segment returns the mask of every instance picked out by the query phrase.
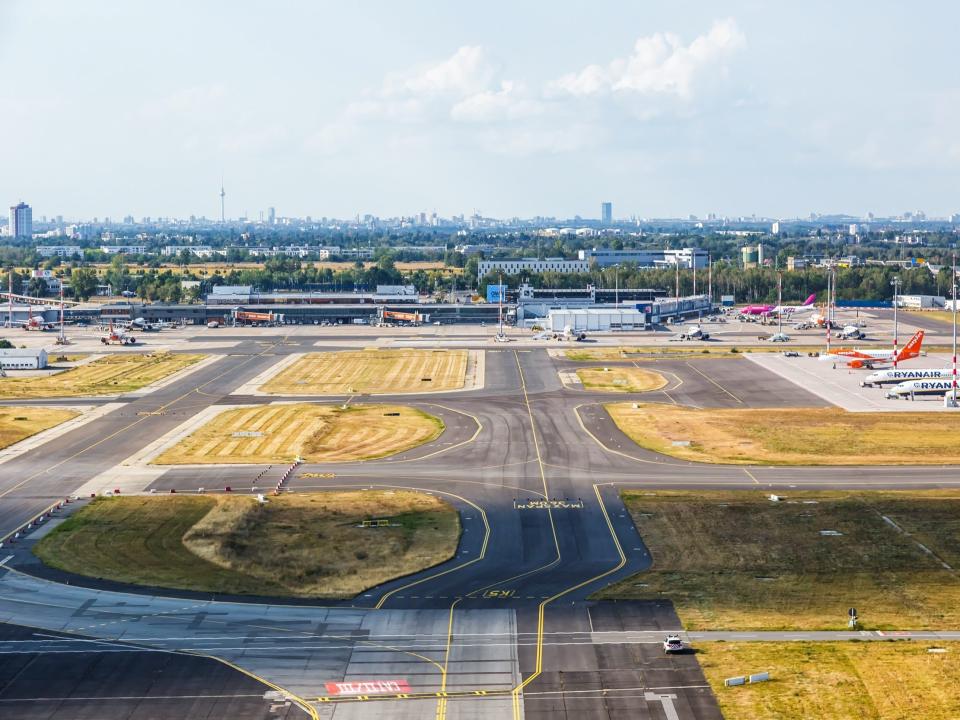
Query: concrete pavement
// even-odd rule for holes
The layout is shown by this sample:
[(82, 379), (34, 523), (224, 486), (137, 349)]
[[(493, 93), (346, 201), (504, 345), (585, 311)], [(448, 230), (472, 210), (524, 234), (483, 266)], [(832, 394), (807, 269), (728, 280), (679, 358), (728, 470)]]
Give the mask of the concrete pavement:
[[(719, 711), (693, 655), (664, 657), (658, 647), (660, 635), (680, 625), (669, 603), (598, 603), (588, 599), (596, 589), (648, 567), (651, 558), (617, 495), (620, 487), (726, 487), (787, 492), (794, 487), (946, 487), (960, 480), (955, 468), (821, 468), (713, 467), (670, 459), (638, 449), (615, 428), (600, 405), (611, 396), (564, 388), (557, 373), (568, 363), (550, 358), (543, 348), (499, 346), (487, 349), (484, 388), (467, 392), (376, 399), (437, 406), (449, 428), (437, 441), (402, 455), (364, 463), (304, 464), (288, 483), (292, 491), (340, 487), (411, 487), (443, 495), (459, 507), (465, 531), (457, 557), (439, 567), (377, 587), (350, 602), (316, 606), (138, 590), (73, 577), (69, 585), (8, 571), (0, 576), (0, 618), (10, 626), (30, 626), (99, 642), (91, 652), (116, 652), (119, 643), (165, 652), (213, 654), (280, 688), (316, 716), (453, 717), (664, 717), (660, 694), (670, 694), (679, 718), (719, 718)], [(244, 336), (218, 362), (62, 436), (55, 445), (39, 448), (0, 466), (0, 527), (10, 531), (37, 509), (85, 484), (213, 406), (271, 401), (235, 391), (290, 353), (302, 352), (311, 339), (294, 337), (259, 345)], [(672, 360), (652, 365), (673, 375), (667, 393), (615, 396), (710, 407), (822, 404), (821, 400), (773, 373), (736, 360)], [(160, 469), (150, 487), (158, 492), (227, 486), (246, 491), (265, 466)], [(327, 683), (377, 682), (383, 687), (409, 687), (410, 691), (362, 700), (331, 695)], [(32, 637), (31, 652), (67, 657), (65, 641), (59, 637), (47, 645)], [(35, 571), (23, 555), (9, 564)]]

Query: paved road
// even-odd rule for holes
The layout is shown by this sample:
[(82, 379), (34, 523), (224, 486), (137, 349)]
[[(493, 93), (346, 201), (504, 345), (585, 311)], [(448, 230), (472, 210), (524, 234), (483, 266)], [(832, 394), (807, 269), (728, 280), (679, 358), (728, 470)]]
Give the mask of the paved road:
[[(34, 638), (22, 648), (58, 659), (65, 669), (80, 661), (64, 651), (78, 637), (137, 647), (213, 654), (280, 686), (313, 715), (328, 717), (542, 717), (571, 718), (668, 717), (667, 700), (681, 718), (719, 718), (719, 711), (693, 655), (663, 657), (656, 644), (661, 634), (680, 625), (669, 603), (599, 603), (588, 599), (599, 587), (649, 567), (650, 557), (617, 495), (621, 487), (732, 487), (787, 492), (792, 487), (945, 487), (960, 480), (955, 468), (834, 468), (713, 467), (669, 459), (639, 449), (620, 433), (599, 405), (610, 396), (562, 387), (559, 375), (569, 364), (551, 359), (543, 349), (488, 349), (485, 388), (473, 392), (399, 398), (442, 414), (449, 430), (434, 443), (388, 459), (363, 463), (303, 465), (289, 483), (293, 491), (329, 487), (415, 487), (447, 497), (460, 509), (465, 531), (457, 557), (438, 568), (379, 587), (349, 602), (322, 607), (231, 602), (237, 598), (161, 597), (106, 584), (78, 588), (9, 571), (0, 577), (0, 621), (72, 634), (72, 640)], [(229, 394), (287, 353), (305, 350), (297, 337), (262, 345), (245, 338), (214, 364), (65, 435), (52, 447), (42, 447), (0, 466), (0, 535), (210, 405), (268, 401)], [(716, 407), (823, 404), (820, 400), (760, 367), (736, 360), (666, 360), (653, 365), (671, 378), (665, 392), (642, 394), (638, 399)], [(263, 467), (169, 470), (151, 486), (158, 491), (227, 485), (246, 490)], [(330, 695), (325, 682), (344, 681), (402, 681), (411, 691), (361, 701)], [(20, 550), (9, 564), (31, 571), (28, 555)]]

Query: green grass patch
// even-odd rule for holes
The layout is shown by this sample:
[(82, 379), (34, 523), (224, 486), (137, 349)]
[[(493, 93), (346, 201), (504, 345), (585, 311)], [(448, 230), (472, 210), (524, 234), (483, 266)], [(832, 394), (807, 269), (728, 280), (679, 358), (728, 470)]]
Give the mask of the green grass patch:
[[(684, 626), (689, 629), (844, 629), (850, 606), (859, 610), (862, 629), (939, 629), (960, 627), (960, 578), (941, 563), (960, 568), (960, 491), (888, 492), (789, 492), (783, 502), (771, 502), (764, 494), (748, 492), (625, 492), (623, 499), (653, 558), (653, 567), (599, 592), (600, 598), (671, 599)], [(842, 534), (823, 535), (824, 530)]]
[[(727, 720), (791, 720), (795, 718), (810, 720), (902, 720), (908, 718), (952, 720), (960, 716), (960, 642), (938, 644), (947, 653), (928, 653), (929, 645), (921, 642), (844, 642), (822, 643), (796, 642), (741, 642), (737, 643), (703, 643), (697, 648), (698, 660)], [(771, 672), (771, 681), (737, 687), (724, 687), (724, 678), (763, 671)]]
[[(48, 565), (77, 574), (135, 584), (219, 593), (328, 598), (350, 597), (373, 586), (435, 565), (455, 555), (460, 529), (458, 513), (448, 504), (432, 495), (407, 491), (335, 491), (272, 496), (262, 507), (251, 496), (156, 496), (95, 499), (35, 545), (35, 554)], [(358, 527), (363, 520), (386, 519), (388, 526), (375, 528)]]

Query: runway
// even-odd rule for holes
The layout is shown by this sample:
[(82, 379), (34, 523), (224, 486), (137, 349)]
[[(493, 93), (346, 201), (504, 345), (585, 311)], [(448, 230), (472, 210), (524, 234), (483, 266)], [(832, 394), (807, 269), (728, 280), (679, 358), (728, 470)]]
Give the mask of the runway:
[[(681, 627), (668, 600), (644, 603), (592, 601), (594, 591), (650, 566), (650, 556), (618, 497), (620, 488), (720, 487), (785, 492), (794, 487), (950, 487), (960, 481), (955, 467), (827, 468), (709, 466), (670, 459), (639, 449), (614, 426), (601, 403), (625, 399), (715, 407), (823, 406), (824, 401), (771, 372), (741, 359), (667, 360), (642, 365), (663, 372), (670, 381), (664, 392), (618, 396), (564, 388), (558, 373), (571, 367), (540, 348), (500, 346), (486, 350), (485, 386), (478, 390), (422, 396), (381, 396), (374, 400), (408, 402), (444, 414), (447, 431), (432, 443), (392, 458), (356, 463), (301, 465), (288, 483), (290, 491), (348, 487), (413, 487), (447, 497), (460, 511), (464, 533), (455, 559), (417, 575), (393, 581), (349, 601), (325, 605), (138, 589), (58, 574), (38, 567), (29, 557), (29, 542), (18, 547), (0, 578), (0, 619), (10, 627), (32, 627), (70, 635), (21, 647), (70, 666), (69, 641), (96, 639), (87, 655), (117, 651), (117, 643), (132, 643), (139, 649), (210, 654), (280, 687), (292, 704), (283, 711), (317, 717), (391, 717), (720, 718), (720, 712), (693, 655), (662, 656), (658, 644), (662, 634)], [(0, 466), (0, 536), (212, 404), (270, 402), (270, 398), (229, 394), (290, 352), (301, 351), (305, 339), (256, 343), (246, 336), (217, 362), (66, 435), (52, 447), (40, 447)], [(151, 485), (152, 491), (190, 491), (230, 484), (236, 492), (249, 491), (262, 466), (222, 468), (213, 467), (164, 470)], [(358, 696), (330, 695), (327, 682), (373, 682), (410, 691)], [(44, 699), (38, 717), (56, 717), (61, 700)], [(12, 686), (0, 679), (0, 709)], [(207, 717), (188, 709), (179, 717)]]

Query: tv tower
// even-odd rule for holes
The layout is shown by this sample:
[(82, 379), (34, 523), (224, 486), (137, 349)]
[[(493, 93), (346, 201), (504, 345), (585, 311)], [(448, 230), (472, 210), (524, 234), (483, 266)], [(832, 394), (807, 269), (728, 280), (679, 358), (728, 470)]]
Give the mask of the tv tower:
[(222, 179), (221, 181), (220, 199), (221, 203), (221, 223), (224, 224), (225, 222), (225, 192)]

